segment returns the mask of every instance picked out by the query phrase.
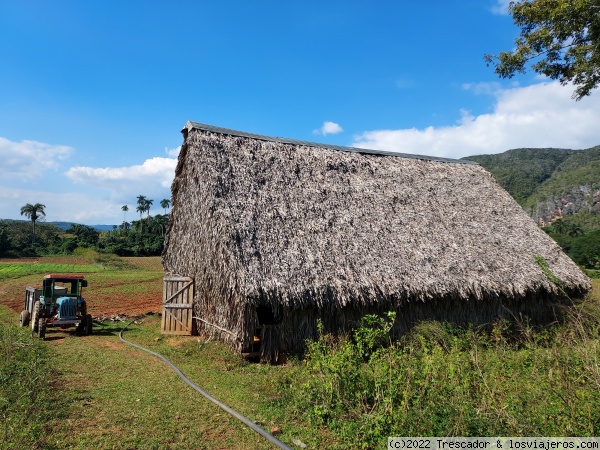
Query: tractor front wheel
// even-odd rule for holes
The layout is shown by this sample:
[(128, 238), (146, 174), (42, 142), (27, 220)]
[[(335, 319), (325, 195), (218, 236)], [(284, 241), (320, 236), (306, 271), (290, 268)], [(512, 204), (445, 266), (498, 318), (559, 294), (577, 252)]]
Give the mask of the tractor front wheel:
[(45, 318), (41, 318), (39, 319), (38, 328), (38, 334), (39, 338), (43, 340), (45, 339), (46, 329), (47, 324)]
[(37, 331), (38, 333), (38, 327), (40, 302), (36, 301), (34, 304), (31, 317), (31, 324), (32, 332), (36, 333)]
[(85, 334), (87, 335), (91, 335), (93, 326), (92, 317), (90, 314), (86, 314), (85, 319)]
[(21, 327), (25, 327), (29, 325), (30, 316), (29, 311), (25, 310), (23, 310), (20, 314), (20, 325)]

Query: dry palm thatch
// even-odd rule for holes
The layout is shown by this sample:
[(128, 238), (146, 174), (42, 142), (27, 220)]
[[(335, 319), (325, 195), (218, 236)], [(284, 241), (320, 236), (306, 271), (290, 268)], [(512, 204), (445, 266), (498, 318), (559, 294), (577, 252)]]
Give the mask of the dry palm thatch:
[[(279, 318), (268, 334), (274, 350), (302, 348), (305, 339), (315, 335), (317, 318), (322, 320), (328, 330), (342, 330), (353, 324), (363, 313), (398, 309), (398, 332), (423, 318), (439, 318), (462, 323), (468, 321), (480, 322), (522, 313), (540, 317), (549, 313), (548, 303), (561, 297), (562, 290), (574, 296), (589, 290), (589, 280), (480, 165), (472, 163), (406, 155), (389, 156), (381, 152), (336, 147), (254, 135), (188, 122), (172, 189), (173, 209), (162, 262), (166, 272), (195, 277), (196, 314), (205, 320), (198, 327), (223, 338), (240, 350), (249, 349), (259, 321), (256, 306), (269, 305)], [(563, 283), (560, 289), (539, 266), (542, 257), (552, 274)], [(224, 334), (206, 323), (211, 322), (232, 332)]]

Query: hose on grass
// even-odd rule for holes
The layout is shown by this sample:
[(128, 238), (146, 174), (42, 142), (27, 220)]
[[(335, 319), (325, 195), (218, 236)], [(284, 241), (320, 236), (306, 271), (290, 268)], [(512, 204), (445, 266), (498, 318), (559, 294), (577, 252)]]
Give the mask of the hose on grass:
[(164, 362), (186, 383), (209, 400), (231, 415), (239, 420), (269, 441), (281, 449), (286, 450), (292, 450), (292, 448), (282, 442), (262, 428), (238, 412), (221, 402), (187, 378), (173, 363), (160, 354), (152, 351), (139, 345), (124, 339), (122, 335), (124, 330), (128, 328), (136, 319), (132, 319), (119, 333), (120, 340), (127, 344), (146, 352), (160, 359)]

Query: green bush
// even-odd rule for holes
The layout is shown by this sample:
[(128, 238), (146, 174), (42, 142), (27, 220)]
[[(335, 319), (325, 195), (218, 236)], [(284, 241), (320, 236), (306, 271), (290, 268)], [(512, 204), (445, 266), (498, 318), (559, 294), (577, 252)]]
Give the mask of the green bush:
[(600, 308), (585, 308), (573, 307), (565, 324), (537, 330), (525, 324), (510, 324), (502, 320), (484, 331), (470, 328), (458, 329), (439, 322), (421, 323), (399, 341), (391, 343), (387, 335), (394, 318), (368, 316), (361, 327), (348, 336), (340, 337), (322, 334), (318, 340), (310, 342), (304, 361), (289, 378), (281, 382), (281, 393), (292, 410), (315, 425), (324, 425), (338, 437), (342, 446), (382, 448), (388, 436), (498, 436), (569, 435), (594, 436), (600, 432), (600, 383), (598, 330), (600, 326)]

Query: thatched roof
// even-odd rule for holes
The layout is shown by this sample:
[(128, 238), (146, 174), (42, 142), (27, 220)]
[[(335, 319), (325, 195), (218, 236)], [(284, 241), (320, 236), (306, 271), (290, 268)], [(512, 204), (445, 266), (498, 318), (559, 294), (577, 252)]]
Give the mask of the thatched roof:
[(578, 294), (590, 289), (589, 280), (480, 165), (467, 162), (340, 147), (260, 136), (188, 122), (172, 189), (173, 210), (162, 263), (167, 271), (204, 279), (221, 285), (218, 291), (240, 301), (280, 303), (289, 307), (362, 305), (398, 305), (408, 301), (499, 298), (514, 299), (558, 294), (558, 290), (536, 262), (537, 255), (545, 259), (552, 273), (563, 282), (567, 292)]

